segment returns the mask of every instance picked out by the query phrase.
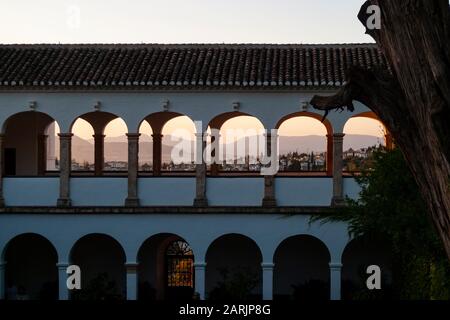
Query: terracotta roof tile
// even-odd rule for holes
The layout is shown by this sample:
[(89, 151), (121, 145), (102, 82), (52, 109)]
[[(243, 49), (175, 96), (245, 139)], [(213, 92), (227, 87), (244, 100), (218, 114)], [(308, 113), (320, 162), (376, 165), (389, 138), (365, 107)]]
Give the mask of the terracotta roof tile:
[(207, 88), (236, 89), (240, 88), (253, 89), (289, 88), (293, 89), (338, 87), (345, 83), (345, 70), (351, 65), (357, 65), (367, 68), (378, 66), (386, 66), (386, 61), (376, 46), (372, 44), (302, 45), (242, 44), (181, 44), (177, 45), (151, 44), (96, 44), (64, 45), (38, 44), (36, 45), (0, 45), (0, 89), (41, 88), (69, 88), (78, 89), (89, 88), (96, 89), (107, 88), (178, 89), (196, 89)]

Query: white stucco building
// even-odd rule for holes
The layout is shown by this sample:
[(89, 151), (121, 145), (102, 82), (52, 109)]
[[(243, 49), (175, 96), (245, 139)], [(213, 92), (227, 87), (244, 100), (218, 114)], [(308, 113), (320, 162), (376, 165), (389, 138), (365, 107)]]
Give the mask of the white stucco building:
[[(208, 129), (220, 129), (224, 122), (234, 117), (245, 115), (256, 117), (272, 137), (283, 122), (294, 117), (305, 116), (320, 120), (323, 116), (306, 103), (316, 94), (329, 95), (345, 84), (345, 67), (354, 63), (370, 68), (385, 62), (374, 45), (136, 45), (0, 45), (0, 144), (2, 168), (0, 183), (0, 299), (19, 292), (31, 298), (75, 298), (66, 287), (67, 265), (76, 264), (82, 268), (82, 286), (86, 287), (102, 272), (114, 281), (117, 295), (127, 299), (160, 299), (192, 296), (195, 291), (203, 299), (220, 294), (221, 269), (233, 274), (243, 271), (254, 278), (251, 295), (255, 299), (307, 297), (309, 285), (320, 282), (310, 297), (319, 297), (325, 289), (325, 298), (341, 299), (341, 282), (358, 278), (359, 266), (368, 263), (384, 263), (382, 256), (349, 239), (346, 225), (342, 223), (310, 223), (311, 216), (338, 210), (345, 197), (357, 197), (359, 190), (354, 178), (342, 174), (343, 128), (349, 118), (357, 116), (374, 117), (365, 106), (357, 103), (355, 113), (330, 113), (324, 123), (327, 131), (327, 171), (319, 174), (274, 174), (221, 172), (219, 164), (198, 163), (192, 173), (170, 174), (161, 170), (161, 148), (162, 130), (166, 122), (181, 115), (201, 123), (196, 133), (197, 148), (206, 148), (203, 140)], [(112, 174), (103, 170), (104, 127), (115, 118), (122, 118), (128, 129), (128, 168), (126, 172)], [(71, 144), (73, 123), (80, 117), (93, 125), (95, 145), (95, 170), (86, 174), (71, 172)], [(144, 173), (138, 170), (140, 126), (146, 120), (153, 130), (153, 171)], [(55, 173), (53, 134), (55, 121), (59, 127), (59, 171)]]

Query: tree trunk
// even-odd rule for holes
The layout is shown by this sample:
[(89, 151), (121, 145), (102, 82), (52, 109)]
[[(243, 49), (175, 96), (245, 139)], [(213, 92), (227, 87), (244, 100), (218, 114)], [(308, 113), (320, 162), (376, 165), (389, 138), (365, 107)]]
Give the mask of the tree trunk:
[(327, 114), (330, 110), (344, 107), (353, 112), (353, 100), (360, 101), (376, 113), (391, 133), (404, 155), (426, 202), (434, 224), (443, 242), (448, 258), (450, 259), (450, 79), (450, 30), (449, 5), (447, 0), (369, 0), (364, 3), (358, 17), (365, 26), (368, 19), (367, 8), (371, 5), (378, 5), (381, 11), (381, 30), (366, 30), (376, 41), (388, 61), (389, 68), (366, 70), (356, 67), (350, 68), (347, 73), (347, 83), (336, 95), (329, 97), (314, 97), (311, 104), (318, 109), (325, 110)]

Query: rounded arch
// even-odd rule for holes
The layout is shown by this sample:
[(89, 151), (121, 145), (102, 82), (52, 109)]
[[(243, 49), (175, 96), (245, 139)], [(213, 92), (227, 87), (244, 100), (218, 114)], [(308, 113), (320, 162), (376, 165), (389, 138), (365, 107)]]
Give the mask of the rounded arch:
[(261, 155), (266, 153), (266, 144), (264, 136), (265, 128), (261, 120), (257, 117), (251, 114), (237, 111), (220, 114), (211, 119), (208, 125), (208, 139), (209, 145), (207, 161), (211, 163), (211, 175), (218, 175), (219, 171), (259, 171), (261, 167)]
[(48, 129), (52, 124), (56, 123), (55, 119), (45, 113), (38, 111), (25, 111), (11, 115), (3, 124), (4, 141), (2, 147), (4, 150), (4, 175), (41, 176), (45, 175), (48, 167), (53, 170), (56, 164), (56, 157), (55, 150), (57, 141), (54, 130), (50, 133)]
[(41, 300), (56, 300), (58, 297), (58, 276), (57, 269), (58, 253), (51, 241), (42, 235), (35, 233), (25, 233), (16, 236), (9, 240), (2, 253), (2, 259), (6, 262), (5, 271), (5, 286), (6, 298), (10, 300), (22, 299)]
[(328, 119), (322, 120), (321, 116), (315, 113), (303, 111), (290, 114), (284, 117), (278, 122), (276, 127), (278, 131), (279, 138), (279, 153), (280, 171), (295, 173), (306, 171), (320, 174), (324, 172), (328, 175), (332, 175), (333, 128)]
[[(144, 241), (140, 247), (137, 254), (138, 268), (138, 277), (139, 281), (138, 288), (138, 300), (160, 300), (167, 299), (169, 300), (190, 299), (194, 292), (194, 273), (193, 266), (195, 253), (188, 242), (180, 236), (172, 233), (160, 233), (151, 236)], [(182, 254), (168, 255), (168, 250), (174, 243), (181, 249), (186, 249), (190, 252), (184, 255)]]
[(242, 300), (251, 299), (260, 299), (262, 288), (262, 269), (261, 271), (262, 255), (261, 250), (258, 244), (252, 239), (246, 235), (235, 233), (229, 233), (221, 236), (212, 241), (207, 250), (205, 258), (206, 262), (206, 292), (210, 300), (237, 299)]
[(128, 129), (126, 122), (120, 117), (113, 113), (101, 111), (93, 111), (81, 115), (74, 119), (70, 126), (70, 133), (75, 134), (72, 138), (72, 154), (75, 161), (72, 165), (72, 169), (76, 171), (90, 171), (95, 172), (95, 175), (102, 175), (103, 171), (126, 171), (128, 164), (127, 141), (126, 136)]
[(392, 139), (385, 126), (373, 112), (362, 112), (364, 113), (357, 114), (348, 119), (344, 125), (343, 132), (345, 134), (343, 144), (343, 171), (350, 172), (357, 172), (370, 169), (373, 165), (373, 153), (381, 148), (392, 149), (393, 145)]
[(126, 254), (120, 242), (110, 235), (101, 233), (91, 233), (83, 236), (75, 242), (70, 251), (70, 263), (80, 266), (81, 272), (81, 281), (82, 289), (73, 293), (72, 298), (78, 300), (113, 300), (124, 299), (126, 296), (126, 270), (125, 266), (126, 258)]
[(329, 299), (329, 271), (330, 253), (324, 242), (317, 238), (311, 235), (302, 234), (292, 236), (285, 239), (280, 243), (275, 251), (273, 259), (274, 263), (274, 299), (280, 299), (311, 300), (325, 300)]
[(96, 134), (103, 134), (106, 126), (112, 121), (116, 119), (121, 118), (113, 113), (102, 111), (93, 111), (81, 115), (75, 118), (70, 125), (69, 132), (73, 133), (73, 126), (77, 120), (81, 118), (86, 121), (91, 125), (93, 129)]
[(316, 113), (304, 111), (300, 111), (302, 112), (297, 112), (289, 114), (281, 118), (276, 125), (276, 129), (279, 129), (282, 124), (286, 121), (293, 118), (300, 117), (307, 117), (312, 118), (321, 122), (325, 127), (329, 136), (333, 135), (333, 128), (331, 122), (327, 119), (326, 119), (322, 121), (323, 118), (324, 117)]
[[(393, 278), (392, 265), (393, 252), (389, 245), (381, 239), (375, 239), (362, 236), (353, 239), (348, 242), (342, 254), (341, 260), (343, 265), (342, 272), (342, 298), (345, 300), (351, 300), (363, 298), (368, 298), (372, 296), (379, 298), (381, 297), (389, 299), (392, 293), (391, 288)], [(376, 290), (375, 296), (373, 291), (367, 289), (366, 282), (368, 274), (366, 273), (367, 267), (374, 265), (380, 267), (381, 275), (381, 286), (382, 290)]]

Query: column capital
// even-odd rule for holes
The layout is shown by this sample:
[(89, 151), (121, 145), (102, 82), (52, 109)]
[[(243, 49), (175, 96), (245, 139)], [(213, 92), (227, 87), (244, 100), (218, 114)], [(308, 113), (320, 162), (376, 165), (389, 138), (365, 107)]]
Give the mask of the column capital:
[(345, 133), (333, 133), (333, 137), (336, 139), (340, 139), (339, 138), (343, 139), (345, 135)]
[(71, 139), (74, 134), (72, 133), (58, 133), (59, 138), (62, 139)]
[(128, 138), (128, 140), (137, 140), (140, 136), (142, 134), (138, 133), (126, 133), (126, 135)]
[(198, 262), (194, 262), (194, 267), (197, 268), (205, 268), (207, 264), (206, 262), (202, 261)]
[(202, 138), (206, 136), (207, 136), (207, 132), (203, 132), (197, 133), (197, 132), (194, 134), (196, 138)]
[(57, 268), (60, 269), (67, 269), (67, 268), (69, 265), (69, 263), (67, 262), (58, 262), (56, 265)]
[(154, 139), (157, 138), (155, 139), (159, 139), (163, 138), (164, 135), (161, 133), (152, 133), (151, 135)]
[(91, 136), (94, 138), (105, 138), (106, 136), (105, 134), (101, 133), (95, 133)]
[(329, 266), (331, 270), (338, 270), (342, 269), (342, 265), (343, 267), (342, 263), (336, 262), (333, 262), (329, 263)]
[(136, 273), (138, 268), (138, 263), (136, 262), (129, 262), (125, 263), (126, 272), (129, 273)]
[(275, 266), (275, 264), (271, 262), (265, 262), (261, 263), (261, 265), (262, 269), (266, 270), (267, 269), (273, 269)]

